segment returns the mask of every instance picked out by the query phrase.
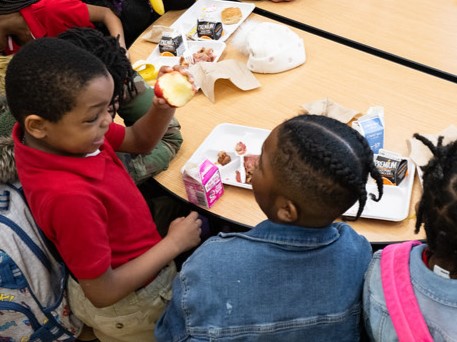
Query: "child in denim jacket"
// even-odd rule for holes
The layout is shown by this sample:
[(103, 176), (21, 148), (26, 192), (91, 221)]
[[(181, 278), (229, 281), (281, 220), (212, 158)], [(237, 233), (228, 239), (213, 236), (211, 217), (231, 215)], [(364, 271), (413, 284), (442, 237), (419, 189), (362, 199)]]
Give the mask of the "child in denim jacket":
[(302, 115), (286, 121), (274, 129), (264, 143), (258, 165), (252, 177), (253, 192), (257, 202), (268, 218), (246, 233), (222, 233), (208, 240), (192, 254), (173, 283), (173, 297), (156, 327), (155, 333), (158, 341), (166, 342), (181, 341), (328, 341), (356, 341), (360, 339), (363, 277), (372, 256), (371, 244), (345, 223), (334, 221), (356, 202), (359, 201), (358, 219), (367, 200), (366, 184), (369, 174), (376, 180), (379, 196), (373, 200), (379, 200), (382, 195), (382, 179), (373, 162), (373, 154), (365, 139), (359, 133), (339, 121), (324, 116)]
[[(434, 155), (423, 168), (423, 193), (417, 208), (416, 233), (424, 226), (427, 244), (422, 244), (417, 241), (390, 245), (376, 252), (367, 272), (364, 288), (364, 314), (366, 329), (371, 341), (457, 341), (457, 327), (455, 323), (457, 315), (457, 140), (443, 146), (443, 137), (439, 138), (436, 147), (430, 140), (416, 133), (414, 137), (427, 146)], [(390, 255), (393, 260), (391, 268), (387, 260)], [(395, 270), (400, 267), (402, 273), (395, 275)]]

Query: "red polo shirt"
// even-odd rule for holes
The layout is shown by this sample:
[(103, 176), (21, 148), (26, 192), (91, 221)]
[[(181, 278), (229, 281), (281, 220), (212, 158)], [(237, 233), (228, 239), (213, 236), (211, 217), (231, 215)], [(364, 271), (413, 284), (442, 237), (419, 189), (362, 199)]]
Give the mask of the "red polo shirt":
[(65, 263), (76, 277), (82, 279), (93, 279), (103, 274), (110, 265), (115, 268), (141, 255), (161, 240), (148, 206), (142, 195), (114, 151), (123, 141), (125, 130), (123, 126), (113, 123), (97, 156), (79, 158), (50, 154), (27, 146), (21, 143), (23, 133), (17, 123), (14, 128), (13, 135), (15, 146), (15, 156), (19, 178), (23, 186), (25, 194), (36, 222), (50, 240), (55, 244)]
[[(24, 18), (34, 38), (50, 37), (54, 37), (66, 31), (71, 28), (80, 27), (88, 27), (93, 28), (95, 27), (90, 20), (87, 5), (80, 0), (41, 0), (29, 6), (24, 8), (19, 11)], [(16, 53), (20, 47), (14, 44), (12, 52), (7, 46), (6, 54)]]
[(19, 11), (21, 13), (35, 38), (40, 38), (46, 36), (53, 37), (71, 28), (80, 27), (89, 27), (94, 28), (94, 26), (90, 20), (87, 5), (80, 0), (41, 0)]

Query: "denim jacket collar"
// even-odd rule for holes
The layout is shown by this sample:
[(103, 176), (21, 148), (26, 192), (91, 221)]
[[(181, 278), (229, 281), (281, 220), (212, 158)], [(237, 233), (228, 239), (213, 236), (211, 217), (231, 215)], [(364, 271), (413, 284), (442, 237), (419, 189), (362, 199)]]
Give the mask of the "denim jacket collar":
[[(454, 307), (457, 307), (457, 279), (447, 279), (436, 274), (427, 268), (422, 259), (422, 253), (426, 246), (425, 244), (414, 247), (411, 253), (410, 264), (411, 278), (413, 283), (418, 285), (426, 295), (435, 298), (440, 298), (440, 300), (446, 302)], [(434, 284), (433, 287), (429, 284)]]
[(338, 227), (341, 223), (337, 223), (321, 228), (313, 228), (275, 223), (269, 220), (265, 220), (249, 231), (241, 233), (220, 233), (220, 237), (231, 237), (235, 236), (257, 241), (262, 241), (290, 247), (305, 247), (314, 248), (324, 246), (332, 243), (338, 239), (340, 235)]

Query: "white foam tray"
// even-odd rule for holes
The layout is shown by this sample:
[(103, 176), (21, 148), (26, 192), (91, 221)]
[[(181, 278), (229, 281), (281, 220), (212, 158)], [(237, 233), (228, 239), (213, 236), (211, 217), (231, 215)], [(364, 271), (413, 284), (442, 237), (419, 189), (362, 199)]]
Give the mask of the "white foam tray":
[[(378, 219), (392, 221), (401, 221), (408, 217), (415, 172), (415, 164), (408, 158), (408, 174), (399, 186), (387, 185), (384, 186), (384, 194), (380, 201), (378, 202), (373, 201), (369, 196), (366, 203), (366, 204), (361, 216), (365, 218)], [(366, 187), (368, 193), (378, 194), (376, 184), (371, 179)], [(355, 216), (358, 209), (358, 202), (345, 213), (344, 216)]]
[[(206, 158), (217, 165), (217, 154), (222, 150), (227, 152), (231, 157), (232, 161), (228, 164), (224, 166), (218, 165), (221, 173), (222, 181), (225, 184), (248, 189), (252, 189), (252, 185), (241, 183), (236, 180), (236, 170), (241, 170), (243, 158), (235, 153), (235, 146), (241, 140), (247, 147), (246, 155), (251, 154), (260, 155), (263, 143), (271, 131), (269, 130), (234, 124), (224, 123), (215, 127), (212, 131), (193, 154), (181, 171), (182, 173), (187, 163), (199, 164)], [(408, 158), (408, 174), (399, 186), (393, 186), (385, 185), (383, 198), (378, 202), (373, 201), (369, 196), (361, 216), (365, 218), (393, 221), (401, 221), (408, 217), (412, 191), (416, 169), (414, 163)], [(368, 194), (372, 193), (377, 196), (377, 187), (374, 181), (370, 178), (366, 186)], [(344, 213), (344, 216), (355, 216), (358, 209), (358, 201), (354, 206)]]
[[(241, 20), (238, 23), (229, 25), (223, 24), (223, 32), (218, 41), (226, 41), (230, 36), (247, 18), (255, 8), (255, 5), (251, 3), (245, 3), (234, 1), (212, 0), (197, 0), (194, 4), (179, 17), (171, 26), (172, 27), (179, 30), (182, 26), (185, 32), (197, 39), (196, 30), (197, 20), (204, 11), (205, 8), (215, 8), (219, 15), (222, 10), (229, 7), (237, 7), (241, 10), (242, 16)], [(218, 19), (221, 20), (220, 16)]]
[[(202, 41), (188, 41), (188, 46), (192, 53), (196, 52), (203, 47), (208, 48), (212, 48), (215, 56), (214, 62), (218, 61), (226, 47), (225, 43), (221, 41), (216, 41), (210, 40)], [(163, 65), (169, 66), (173, 66), (179, 64), (180, 57), (173, 57), (161, 56), (157, 46), (148, 57), (147, 61), (155, 66), (157, 71)]]
[[(187, 10), (170, 26), (178, 31), (182, 29), (186, 33), (194, 38), (196, 40), (189, 40), (188, 43), (189, 47), (193, 52), (197, 51), (200, 47), (212, 47), (216, 56), (215, 63), (219, 59), (226, 46), (225, 42), (250, 14), (256, 6), (251, 3), (244, 3), (232, 1), (214, 0), (198, 0)], [(242, 13), (242, 18), (238, 23), (230, 25), (223, 24), (223, 33), (219, 40), (198, 40), (196, 33), (196, 28), (197, 20), (205, 9), (205, 8), (212, 7), (216, 8), (219, 13), (225, 8), (230, 7), (239, 7)], [(151, 63), (158, 69), (163, 65), (171, 66), (179, 64), (179, 57), (166, 57), (160, 56), (159, 48), (157, 45), (147, 59)]]
[[(214, 163), (218, 166), (221, 173), (222, 182), (225, 184), (248, 189), (252, 189), (251, 185), (236, 181), (236, 171), (242, 169), (243, 157), (238, 155), (235, 151), (236, 144), (241, 140), (247, 147), (245, 155), (253, 154), (254, 155), (260, 155), (263, 143), (271, 131), (269, 130), (234, 124), (224, 123), (217, 125), (190, 158), (181, 171), (182, 173), (187, 164), (198, 164), (207, 159)], [(225, 151), (231, 156), (231, 162), (224, 166), (217, 164), (218, 154), (221, 151)]]

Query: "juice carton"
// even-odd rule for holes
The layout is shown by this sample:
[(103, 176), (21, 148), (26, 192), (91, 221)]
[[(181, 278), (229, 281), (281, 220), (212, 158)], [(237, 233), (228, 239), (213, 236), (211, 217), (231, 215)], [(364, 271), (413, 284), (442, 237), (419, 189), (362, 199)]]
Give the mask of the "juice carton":
[(224, 190), (219, 169), (218, 167), (208, 160), (204, 160), (201, 164), (186, 164), (183, 171), (183, 179), (189, 201), (192, 203), (210, 208), (223, 194)]
[(398, 186), (403, 180), (407, 174), (408, 169), (408, 165), (407, 160), (400, 155), (396, 153), (382, 149), (380, 149), (378, 154), (375, 155), (374, 162), (383, 179), (384, 185), (394, 185)]
[(384, 146), (384, 114), (383, 107), (370, 107), (366, 115), (362, 116), (358, 120), (353, 122), (352, 127), (355, 129), (366, 138), (373, 153), (377, 154)]
[(174, 31), (172, 33), (168, 32), (164, 33), (159, 43), (159, 51), (162, 56), (181, 56), (183, 52), (184, 48), (183, 40), (182, 35)]
[(208, 39), (217, 40), (222, 36), (223, 30), (223, 26), (220, 20), (220, 10), (215, 6), (208, 6), (210, 7), (205, 7), (197, 20), (197, 27), (196, 31), (199, 38), (204, 38)]
[(205, 20), (197, 20), (197, 34), (199, 38), (204, 38), (208, 39), (217, 40), (222, 36), (223, 28), (222, 24), (221, 22)]

